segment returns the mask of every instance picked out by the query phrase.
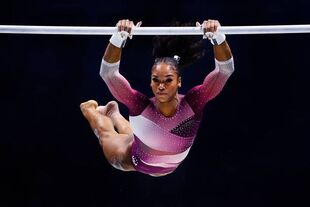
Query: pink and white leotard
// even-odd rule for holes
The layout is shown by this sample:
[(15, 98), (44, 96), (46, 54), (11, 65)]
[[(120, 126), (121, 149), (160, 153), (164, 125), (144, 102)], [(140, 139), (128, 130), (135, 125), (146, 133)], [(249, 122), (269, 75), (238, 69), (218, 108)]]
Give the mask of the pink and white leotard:
[(233, 58), (226, 61), (219, 61), (215, 60), (215, 69), (207, 75), (202, 84), (194, 87), (185, 95), (179, 95), (180, 101), (177, 107), (176, 113), (171, 117), (166, 117), (159, 112), (155, 106), (155, 99), (146, 97), (145, 95), (131, 88), (129, 83), (119, 72), (119, 61), (115, 63), (109, 63), (102, 59), (100, 71), (100, 75), (103, 79), (114, 97), (119, 101), (127, 106), (129, 110), (129, 120), (134, 132), (134, 141), (132, 145), (132, 163), (136, 170), (143, 173), (155, 176), (165, 175), (173, 172), (186, 157), (193, 143), (198, 130), (203, 113), (203, 109), (207, 102), (219, 94), (228, 79), (234, 70)]

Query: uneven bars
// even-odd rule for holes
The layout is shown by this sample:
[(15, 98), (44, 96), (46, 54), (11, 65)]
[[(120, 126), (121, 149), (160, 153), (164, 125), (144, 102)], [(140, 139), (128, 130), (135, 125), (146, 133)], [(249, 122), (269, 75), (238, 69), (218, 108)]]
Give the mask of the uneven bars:
[[(0, 33), (11, 34), (32, 34), (73, 35), (112, 35), (116, 31), (116, 27), (100, 27), (78, 26), (35, 26), (13, 25), (0, 25)], [(258, 26), (223, 26), (218, 29), (225, 34), (273, 34), (296, 33), (310, 33), (310, 24), (308, 25), (280, 25)], [(134, 35), (202, 35), (201, 27), (134, 27), (132, 33)]]

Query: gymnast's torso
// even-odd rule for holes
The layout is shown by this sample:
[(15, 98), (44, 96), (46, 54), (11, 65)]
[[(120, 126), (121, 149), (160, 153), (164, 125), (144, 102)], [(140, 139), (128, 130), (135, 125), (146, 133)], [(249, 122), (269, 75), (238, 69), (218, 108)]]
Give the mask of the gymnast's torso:
[(132, 147), (132, 161), (134, 166), (138, 171), (156, 176), (157, 175), (161, 175), (173, 172), (177, 167), (186, 157), (194, 141), (201, 119), (201, 114), (195, 114), (186, 100), (183, 95), (179, 95), (179, 104), (177, 105), (177, 109), (174, 115), (170, 117), (166, 117), (157, 110), (155, 106), (155, 102), (154, 98), (150, 99), (148, 106), (144, 109), (140, 115), (129, 117), (130, 123), (133, 129), (134, 135), (134, 141)]

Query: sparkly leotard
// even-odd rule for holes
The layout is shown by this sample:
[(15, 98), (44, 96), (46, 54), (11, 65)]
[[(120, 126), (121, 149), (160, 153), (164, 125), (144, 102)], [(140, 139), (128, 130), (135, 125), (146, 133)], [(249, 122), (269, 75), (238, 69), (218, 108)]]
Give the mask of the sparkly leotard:
[(143, 94), (131, 88), (129, 83), (119, 72), (119, 62), (113, 63), (109, 63), (103, 60), (100, 69), (100, 75), (106, 83), (109, 89), (115, 98), (127, 106), (129, 110), (129, 120), (134, 132), (134, 141), (132, 145), (132, 163), (136, 170), (143, 173), (155, 176), (165, 175), (173, 172), (186, 157), (193, 143), (198, 130), (203, 113), (203, 109), (206, 103), (220, 93), (227, 80), (234, 70), (233, 58), (223, 62), (215, 60), (215, 69), (207, 75), (202, 84), (194, 87), (185, 95), (179, 95), (180, 100), (175, 114), (171, 117), (166, 117), (159, 112), (155, 106), (155, 98), (148, 98)]

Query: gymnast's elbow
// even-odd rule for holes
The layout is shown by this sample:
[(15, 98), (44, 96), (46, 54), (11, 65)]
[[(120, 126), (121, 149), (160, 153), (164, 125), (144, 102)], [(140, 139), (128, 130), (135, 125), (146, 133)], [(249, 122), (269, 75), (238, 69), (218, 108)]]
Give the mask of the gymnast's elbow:
[(216, 59), (216, 64), (218, 68), (218, 72), (229, 76), (233, 73), (235, 69), (234, 67), (234, 63), (233, 58), (231, 58), (225, 61), (217, 61)]
[(106, 80), (110, 77), (108, 76), (112, 76), (111, 75), (107, 69), (108, 68), (102, 67), (101, 66), (99, 73), (100, 77), (104, 80)]
[(101, 63), (101, 65), (100, 69), (99, 74), (102, 78), (104, 80), (110, 79), (111, 77), (115, 76), (118, 72), (119, 65), (120, 63), (119, 61), (114, 63), (109, 63), (107, 62), (103, 59)]

